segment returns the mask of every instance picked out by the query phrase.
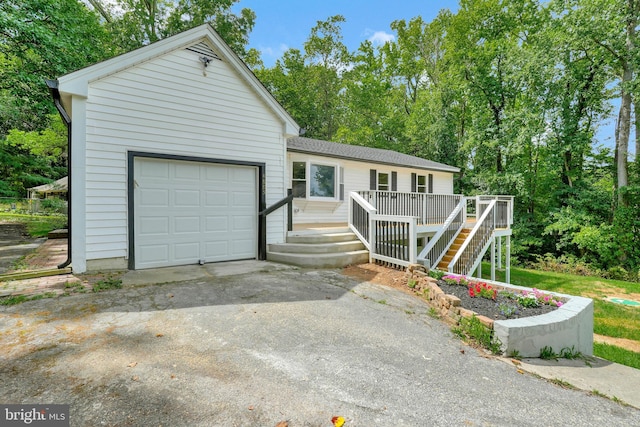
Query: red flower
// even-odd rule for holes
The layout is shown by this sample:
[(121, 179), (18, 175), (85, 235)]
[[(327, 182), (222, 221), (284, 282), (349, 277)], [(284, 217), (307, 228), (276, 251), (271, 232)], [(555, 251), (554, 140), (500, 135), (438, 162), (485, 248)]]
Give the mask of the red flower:
[(475, 293), (473, 289), (474, 288), (469, 288), (469, 296), (473, 298), (474, 296), (475, 298)]

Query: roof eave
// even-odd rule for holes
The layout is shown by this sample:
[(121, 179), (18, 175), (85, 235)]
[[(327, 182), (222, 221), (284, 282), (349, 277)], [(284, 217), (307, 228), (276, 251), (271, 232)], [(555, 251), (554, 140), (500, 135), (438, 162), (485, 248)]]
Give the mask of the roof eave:
[(362, 163), (376, 164), (417, 169), (423, 170), (453, 173), (459, 173), (461, 169), (453, 167), (447, 168), (431, 167), (396, 163), (394, 162), (387, 162), (364, 159), (354, 157), (331, 154), (297, 148), (287, 148), (287, 152), (293, 152), (333, 158), (354, 161)]

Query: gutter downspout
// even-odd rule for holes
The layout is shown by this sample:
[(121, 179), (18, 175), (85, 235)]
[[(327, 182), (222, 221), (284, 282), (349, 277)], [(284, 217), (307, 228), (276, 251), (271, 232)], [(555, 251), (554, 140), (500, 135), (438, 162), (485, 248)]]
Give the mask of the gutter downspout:
[(71, 257), (72, 241), (72, 190), (72, 171), (71, 164), (72, 156), (71, 143), (72, 139), (71, 126), (71, 119), (61, 103), (61, 99), (58, 87), (58, 80), (49, 80), (45, 80), (48, 87), (56, 107), (67, 128), (67, 143), (68, 183), (68, 221), (67, 225), (68, 229), (67, 258), (63, 263), (57, 266), (60, 269), (64, 268), (70, 265), (72, 261)]

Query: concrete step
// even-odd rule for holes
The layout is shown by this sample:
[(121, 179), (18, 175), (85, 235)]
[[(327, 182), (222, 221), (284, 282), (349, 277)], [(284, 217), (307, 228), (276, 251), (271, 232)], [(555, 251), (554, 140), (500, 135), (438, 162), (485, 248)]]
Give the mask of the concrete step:
[(369, 252), (366, 250), (351, 251), (336, 253), (324, 253), (320, 254), (314, 253), (295, 253), (267, 252), (267, 260), (282, 263), (296, 265), (301, 267), (314, 268), (339, 268), (349, 265), (367, 263), (369, 260)]
[(336, 232), (321, 233), (315, 232), (289, 232), (286, 239), (288, 244), (289, 243), (318, 244), (341, 242), (347, 242), (357, 240), (354, 233), (350, 231), (340, 231)]
[(312, 254), (333, 253), (357, 251), (366, 249), (364, 245), (360, 240), (352, 240), (352, 241), (325, 243), (292, 243), (270, 244), (268, 250), (269, 252), (290, 253), (303, 253)]

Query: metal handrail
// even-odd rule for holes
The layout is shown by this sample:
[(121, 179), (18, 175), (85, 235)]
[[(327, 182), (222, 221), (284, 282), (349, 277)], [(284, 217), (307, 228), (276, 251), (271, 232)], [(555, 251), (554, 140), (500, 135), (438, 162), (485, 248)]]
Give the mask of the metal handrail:
[(292, 189), (287, 189), (287, 196), (269, 207), (258, 213), (259, 221), (259, 232), (258, 255), (258, 259), (262, 260), (266, 260), (267, 249), (266, 236), (266, 217), (271, 213), (285, 205), (288, 205), (287, 212), (287, 231), (293, 231), (293, 194)]

